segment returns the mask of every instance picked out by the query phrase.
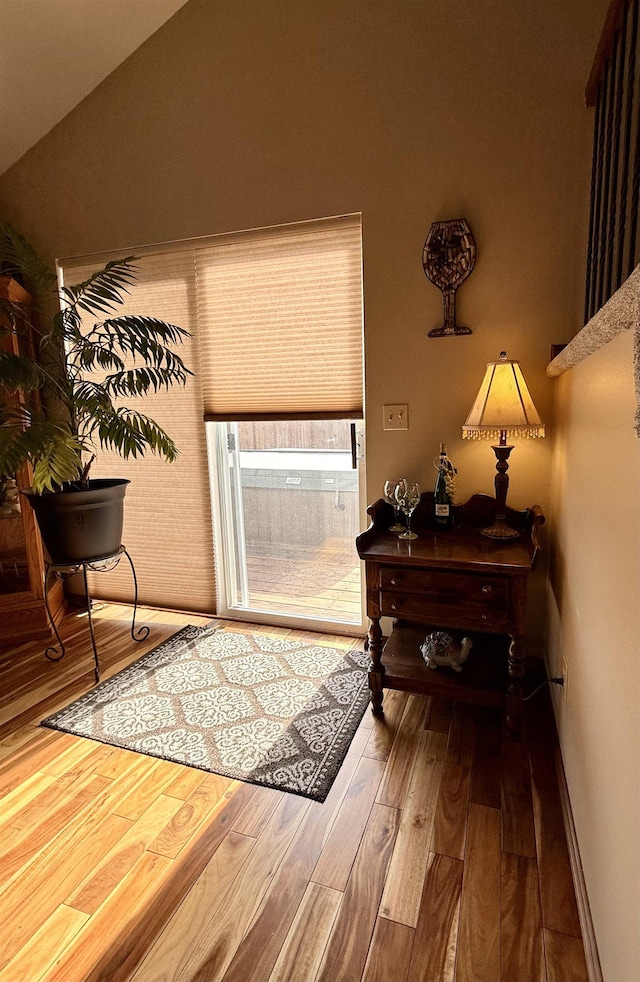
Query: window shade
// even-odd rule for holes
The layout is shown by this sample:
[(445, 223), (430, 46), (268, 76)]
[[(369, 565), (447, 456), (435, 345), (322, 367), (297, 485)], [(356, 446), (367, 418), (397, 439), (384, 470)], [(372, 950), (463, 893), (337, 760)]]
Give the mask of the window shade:
[[(138, 255), (138, 278), (120, 312), (151, 315), (185, 328), (194, 336), (177, 350), (194, 374), (184, 389), (176, 387), (131, 401), (132, 407), (156, 420), (175, 441), (181, 453), (177, 462), (169, 465), (150, 453), (139, 459), (122, 460), (116, 453), (100, 450), (90, 472), (93, 477), (123, 477), (131, 479), (125, 501), (124, 541), (137, 569), (140, 603), (214, 613), (215, 593), (210, 496), (204, 420), (251, 420), (305, 418), (360, 418), (363, 410), (363, 346), (361, 228), (359, 215), (338, 218), (125, 250), (93, 257), (59, 260), (60, 275), (66, 286), (82, 282), (109, 260), (131, 254)], [(133, 597), (128, 564), (123, 563), (113, 572), (92, 575), (91, 589), (96, 597), (126, 601)]]
[(259, 420), (281, 418), (361, 418), (363, 405), (363, 356), (361, 231), (359, 217), (350, 217), (220, 237), (195, 252), (204, 407), (206, 420)]
[[(184, 388), (176, 387), (136, 399), (121, 401), (156, 420), (174, 440), (181, 454), (176, 462), (169, 464), (150, 452), (143, 457), (123, 459), (113, 452), (99, 449), (91, 470), (91, 477), (123, 477), (131, 480), (125, 499), (123, 540), (136, 568), (140, 603), (163, 607), (213, 613), (215, 608), (215, 585), (209, 485), (201, 386), (196, 337), (174, 348), (194, 374)], [(138, 261), (138, 278), (120, 312), (155, 316), (183, 327), (195, 335), (197, 328), (193, 252), (173, 252), (145, 255)], [(124, 561), (112, 572), (91, 575), (92, 596), (129, 603), (133, 598), (133, 586), (128, 563)], [(61, 267), (66, 285), (78, 284), (104, 265), (106, 258), (80, 266)]]

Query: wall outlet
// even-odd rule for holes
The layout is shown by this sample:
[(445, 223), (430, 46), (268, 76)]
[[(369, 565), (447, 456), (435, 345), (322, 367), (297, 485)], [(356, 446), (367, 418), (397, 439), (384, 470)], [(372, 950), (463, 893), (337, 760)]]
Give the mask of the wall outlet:
[(384, 430), (408, 430), (408, 405), (395, 404), (393, 405), (383, 405), (383, 426)]

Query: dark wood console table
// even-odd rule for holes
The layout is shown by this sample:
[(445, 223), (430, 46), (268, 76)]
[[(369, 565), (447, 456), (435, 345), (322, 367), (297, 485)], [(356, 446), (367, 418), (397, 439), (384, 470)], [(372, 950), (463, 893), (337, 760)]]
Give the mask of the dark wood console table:
[[(381, 499), (368, 508), (372, 525), (355, 540), (360, 558), (365, 561), (368, 616), (369, 620), (368, 645), (371, 660), (369, 683), (373, 715), (383, 715), (383, 688), (398, 689), (483, 705), (506, 707), (507, 728), (512, 736), (519, 732), (523, 711), (524, 643), (528, 578), (535, 568), (539, 550), (535, 532), (545, 519), (538, 505), (524, 511), (507, 510), (508, 524), (520, 531), (520, 538), (506, 542), (485, 537), (480, 530), (494, 521), (495, 498), (475, 494), (463, 505), (454, 507), (453, 527), (441, 531), (433, 521), (433, 493), (424, 493), (412, 519), (412, 527), (418, 534), (417, 540), (402, 540), (387, 530), (394, 520), (393, 508)], [(473, 649), (459, 674), (448, 667), (427, 668), (419, 646), (435, 627), (450, 631), (458, 640), (466, 633), (474, 639)], [(380, 619), (384, 615), (395, 619), (393, 631), (384, 648)]]

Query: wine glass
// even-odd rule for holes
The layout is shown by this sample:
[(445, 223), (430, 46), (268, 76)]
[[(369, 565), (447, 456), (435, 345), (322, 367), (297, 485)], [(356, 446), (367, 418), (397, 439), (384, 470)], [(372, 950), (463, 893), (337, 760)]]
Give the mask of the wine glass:
[(399, 534), (400, 539), (411, 540), (418, 537), (416, 533), (411, 530), (411, 517), (420, 500), (420, 489), (418, 483), (409, 483), (405, 482), (404, 488), (399, 484), (396, 490), (396, 495), (398, 503), (407, 520), (407, 525), (406, 530)]
[(401, 486), (406, 486), (406, 479), (400, 479), (399, 481), (387, 480), (384, 485), (384, 497), (385, 501), (393, 506), (395, 514), (395, 523), (389, 527), (391, 532), (399, 532), (404, 531), (405, 527), (400, 520), (400, 507), (396, 495), (396, 489)]

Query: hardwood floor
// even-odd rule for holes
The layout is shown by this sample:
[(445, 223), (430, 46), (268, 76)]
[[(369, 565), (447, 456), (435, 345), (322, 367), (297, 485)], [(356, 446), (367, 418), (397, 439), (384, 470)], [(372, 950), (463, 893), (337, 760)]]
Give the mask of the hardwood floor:
[[(552, 755), (553, 734), (542, 698), (529, 702), (528, 745), (505, 742), (497, 713), (395, 692), (385, 694), (386, 721), (378, 721), (367, 711), (327, 800), (322, 804), (37, 727), (41, 718), (78, 697), (94, 684), (85, 616), (66, 617), (62, 630), (70, 649), (62, 663), (47, 662), (37, 642), (0, 649), (0, 982), (215, 982), (413, 982), (441, 980), (504, 982), (580, 982), (587, 978)], [(139, 645), (130, 641), (128, 608), (108, 603), (94, 617), (105, 679), (185, 624), (206, 622), (193, 616), (143, 609), (140, 622), (152, 626), (149, 640)], [(277, 628), (259, 628), (265, 634), (293, 634), (337, 647), (363, 643), (339, 637), (306, 635)], [(249, 626), (227, 623), (233, 631)]]

